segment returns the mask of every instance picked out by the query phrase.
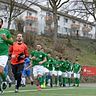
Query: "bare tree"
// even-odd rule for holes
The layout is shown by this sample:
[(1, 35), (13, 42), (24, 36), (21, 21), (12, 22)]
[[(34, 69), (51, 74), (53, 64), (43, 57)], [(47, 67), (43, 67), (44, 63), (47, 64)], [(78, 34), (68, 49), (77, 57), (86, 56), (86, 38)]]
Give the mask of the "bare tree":
[(95, 22), (94, 21), (95, 29), (95, 39), (96, 37), (96, 0), (71, 0), (69, 3), (69, 5), (63, 6), (63, 11), (67, 11), (69, 15), (70, 14), (76, 16), (87, 21), (86, 22), (86, 24), (89, 19), (91, 15), (92, 18), (93, 16), (93, 18)]
[(57, 42), (57, 38), (58, 26), (58, 19), (57, 12), (60, 7), (69, 1), (70, 0), (63, 1), (61, 4), (61, 0), (49, 0), (49, 4), (51, 5), (53, 13), (53, 17), (54, 27), (54, 50), (56, 47)]
[(29, 10), (31, 10), (30, 6), (35, 2), (35, 3), (38, 1), (34, 0), (31, 0), (31, 3), (30, 0), (0, 0), (1, 3), (7, 4), (6, 7), (7, 7), (5, 11), (7, 12), (5, 14), (8, 18), (8, 30), (10, 27), (12, 19), (13, 21), (16, 17), (17, 19), (17, 16), (21, 15), (24, 11)]
[(16, 26), (16, 30), (17, 28), (18, 32), (23, 33), (24, 31), (23, 32), (24, 26), (24, 20), (21, 18), (16, 18), (15, 20)]

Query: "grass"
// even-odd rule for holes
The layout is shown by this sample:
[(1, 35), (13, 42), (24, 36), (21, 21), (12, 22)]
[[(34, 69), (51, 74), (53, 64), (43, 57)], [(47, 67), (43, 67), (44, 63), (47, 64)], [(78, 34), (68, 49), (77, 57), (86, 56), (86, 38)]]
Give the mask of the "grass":
[(69, 87), (63, 88), (64, 87), (59, 88), (59, 87), (50, 88), (42, 89), (42, 91), (37, 91), (36, 87), (30, 86), (32, 85), (28, 85), (24, 88), (20, 88), (20, 92), (18, 93), (14, 93), (14, 87), (9, 88), (11, 89), (7, 88), (7, 91), (6, 89), (3, 95), (0, 94), (0, 96), (96, 96), (96, 87), (92, 87), (91, 85), (91, 87), (85, 86), (86, 87), (82, 86), (78, 87), (77, 89), (77, 87), (73, 87), (67, 88)]

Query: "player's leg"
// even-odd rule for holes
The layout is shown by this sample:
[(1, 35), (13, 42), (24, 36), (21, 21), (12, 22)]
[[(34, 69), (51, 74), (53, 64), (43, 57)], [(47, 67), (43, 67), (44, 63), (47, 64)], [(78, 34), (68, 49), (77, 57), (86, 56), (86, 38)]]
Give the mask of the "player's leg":
[(44, 79), (45, 71), (45, 70), (43, 66), (39, 66), (38, 73), (38, 79), (40, 83), (41, 88), (44, 88), (44, 81), (45, 77)]
[(6, 65), (8, 60), (8, 56), (0, 56), (0, 76), (2, 79), (2, 84), (1, 84), (3, 88), (1, 89), (6, 89), (7, 85), (6, 80), (7, 76), (5, 72), (4, 73), (4, 69)]
[(67, 77), (67, 72), (63, 72), (62, 74), (63, 82), (63, 87), (66, 87), (67, 78), (68, 76)]
[(21, 79), (21, 83), (22, 87), (25, 87), (26, 85), (26, 70), (23, 70)]
[(74, 76), (74, 82), (73, 86), (75, 86), (77, 83), (77, 74), (75, 72), (73, 76)]
[(45, 67), (42, 68), (43, 72), (43, 75), (44, 79), (43, 88), (47, 87), (46, 86), (47, 78), (49, 74), (49, 70)]
[(8, 74), (7, 77), (8, 78), (6, 78), (9, 84), (9, 88), (10, 88), (12, 84), (12, 80), (10, 78)]
[(33, 74), (35, 83), (37, 87), (37, 90), (41, 90), (40, 81), (39, 83), (38, 76), (38, 69), (39, 67), (38, 66), (34, 66), (33, 69)]
[(55, 72), (53, 73), (55, 78), (55, 86), (57, 86), (58, 80), (58, 72), (57, 71), (53, 71)]
[(71, 81), (71, 77), (72, 73), (70, 72), (68, 72), (68, 83), (70, 87)]
[(18, 92), (19, 88), (21, 85), (21, 79), (22, 73), (24, 66), (23, 62), (22, 64), (18, 64), (17, 67), (17, 75), (16, 73), (17, 77), (17, 84), (15, 90), (16, 94)]
[(62, 72), (60, 71), (58, 71), (59, 83), (60, 88), (62, 85)]
[(76, 82), (77, 86), (78, 87), (79, 87), (80, 81), (80, 74), (77, 74)]
[(31, 70), (30, 69), (26, 70), (26, 72), (28, 74), (26, 74), (29, 79), (30, 79), (31, 83), (32, 86), (33, 84), (33, 79), (31, 75)]

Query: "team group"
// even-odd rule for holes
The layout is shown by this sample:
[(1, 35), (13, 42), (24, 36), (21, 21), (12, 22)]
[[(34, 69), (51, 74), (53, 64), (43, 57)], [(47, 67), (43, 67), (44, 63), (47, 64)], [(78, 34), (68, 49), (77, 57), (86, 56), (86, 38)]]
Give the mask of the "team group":
[[(23, 42), (23, 38), (22, 34), (17, 34), (16, 40), (14, 43), (12, 37), (8, 29), (2, 28), (3, 22), (2, 18), (1, 20), (0, 18), (0, 76), (1, 78), (0, 83), (0, 87), (1, 93), (5, 88), (6, 90), (6, 80), (7, 76), (5, 71), (4, 70), (5, 67), (7, 63), (8, 59), (8, 55), (10, 56), (10, 60), (11, 64), (12, 72), (14, 76), (15, 82), (15, 92), (17, 93), (21, 84), (25, 86), (26, 82), (26, 76), (28, 76), (30, 78), (32, 86), (34, 82), (34, 84), (36, 84), (38, 90), (42, 90), (40, 89), (47, 87), (45, 86), (49, 86), (53, 87), (54, 85), (56, 86), (60, 85), (59, 86), (67, 87), (66, 86), (79, 86), (80, 74), (81, 69), (81, 65), (79, 64), (77, 59), (76, 58), (76, 62), (73, 63), (68, 60), (68, 58), (63, 58), (62, 56), (58, 57), (59, 56), (53, 57), (55, 58), (52, 57), (50, 52), (47, 53), (45, 52), (43, 47), (39, 44), (36, 45), (36, 49), (32, 50), (30, 54), (29, 54), (27, 45)], [(70, 83), (74, 80), (73, 85)], [(31, 74), (31, 68), (32, 70), (32, 77)]]

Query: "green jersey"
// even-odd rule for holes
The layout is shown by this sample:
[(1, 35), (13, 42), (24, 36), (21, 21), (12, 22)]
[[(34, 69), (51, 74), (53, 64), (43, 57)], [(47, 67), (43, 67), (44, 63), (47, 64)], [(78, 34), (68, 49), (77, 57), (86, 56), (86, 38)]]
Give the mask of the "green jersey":
[(8, 46), (7, 42), (2, 39), (1, 35), (5, 34), (8, 39), (12, 38), (11, 37), (11, 34), (10, 33), (7, 29), (3, 28), (1, 29), (0, 30), (0, 56), (3, 55), (8, 55), (8, 50), (9, 46)]
[(65, 59), (66, 67), (66, 68), (68, 72), (71, 71), (72, 71), (72, 65), (70, 61), (66, 60)]
[(60, 65), (59, 60), (55, 59), (54, 60), (54, 65), (55, 71), (59, 71), (60, 69)]
[[(45, 68), (47, 66), (47, 61), (42, 64)], [(46, 60), (48, 57), (47, 53), (43, 52), (44, 56), (45, 54)]]
[(52, 57), (48, 57), (47, 60), (46, 68), (50, 70), (51, 72), (53, 70), (54, 66), (54, 61)]
[(73, 66), (73, 71), (74, 73), (78, 73), (81, 69), (81, 65), (77, 63), (76, 62)]
[(32, 51), (31, 54), (32, 58), (33, 56), (36, 57), (36, 60), (32, 60), (32, 62), (33, 66), (38, 65), (39, 65), (39, 62), (44, 60), (45, 56), (46, 58), (45, 54), (41, 51), (40, 51), (34, 50), (36, 51)]
[(65, 72), (66, 72), (67, 68), (65, 61), (60, 61), (61, 65), (60, 63), (61, 67), (60, 65), (60, 71)]

